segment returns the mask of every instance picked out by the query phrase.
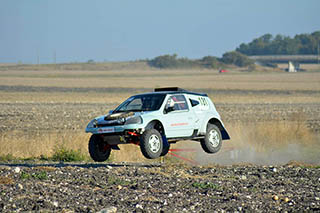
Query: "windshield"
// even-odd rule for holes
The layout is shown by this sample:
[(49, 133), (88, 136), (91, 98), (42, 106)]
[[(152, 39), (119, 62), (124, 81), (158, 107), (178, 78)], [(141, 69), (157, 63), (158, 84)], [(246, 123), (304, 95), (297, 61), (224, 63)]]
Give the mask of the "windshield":
[(159, 110), (162, 104), (165, 97), (165, 94), (150, 94), (146, 95), (141, 95), (133, 96), (128, 99), (119, 106), (116, 108), (114, 112), (120, 112), (139, 111), (154, 111)]

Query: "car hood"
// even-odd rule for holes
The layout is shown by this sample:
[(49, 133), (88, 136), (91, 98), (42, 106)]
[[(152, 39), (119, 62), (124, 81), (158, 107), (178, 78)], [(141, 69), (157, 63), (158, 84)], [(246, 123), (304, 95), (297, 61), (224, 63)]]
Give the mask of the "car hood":
[(124, 124), (126, 120), (130, 118), (139, 116), (144, 117), (144, 116), (152, 114), (157, 113), (157, 111), (144, 111), (140, 112), (125, 112), (113, 113), (105, 115), (100, 116), (95, 118), (95, 119), (99, 125), (108, 124)]

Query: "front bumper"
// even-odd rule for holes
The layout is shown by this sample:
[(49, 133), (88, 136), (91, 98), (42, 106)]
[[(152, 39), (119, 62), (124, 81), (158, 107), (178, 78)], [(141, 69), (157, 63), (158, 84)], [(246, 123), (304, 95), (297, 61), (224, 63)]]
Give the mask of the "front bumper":
[(85, 132), (100, 135), (104, 142), (105, 142), (110, 145), (124, 144), (133, 143), (135, 144), (139, 144), (139, 136), (143, 133), (144, 129), (141, 125), (137, 125), (133, 124), (134, 125), (117, 126), (101, 127), (93, 128), (87, 127)]
[(125, 131), (136, 130), (140, 130), (140, 131), (145, 128), (141, 125), (135, 124), (132, 124), (128, 125), (116, 126), (98, 127), (89, 127), (88, 125), (85, 131), (86, 133), (99, 134), (113, 134), (125, 133)]

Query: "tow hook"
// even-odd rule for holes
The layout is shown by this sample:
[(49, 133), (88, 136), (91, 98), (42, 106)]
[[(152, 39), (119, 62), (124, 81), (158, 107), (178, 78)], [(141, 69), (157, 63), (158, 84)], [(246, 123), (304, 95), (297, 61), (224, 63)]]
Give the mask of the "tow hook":
[(134, 132), (128, 131), (127, 133), (132, 136), (138, 136), (138, 134)]

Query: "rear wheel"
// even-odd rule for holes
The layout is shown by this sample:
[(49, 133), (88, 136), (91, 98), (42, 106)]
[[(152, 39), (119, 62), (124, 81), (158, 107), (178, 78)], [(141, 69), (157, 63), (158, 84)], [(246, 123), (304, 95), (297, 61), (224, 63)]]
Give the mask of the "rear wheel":
[(142, 153), (146, 158), (150, 159), (154, 159), (160, 157), (161, 153), (162, 155), (163, 147), (163, 143), (161, 134), (156, 130), (154, 129), (147, 129), (142, 135), (140, 139), (140, 148)]
[(216, 125), (212, 124), (208, 124), (206, 133), (205, 138), (200, 141), (201, 143), (201, 145), (204, 151), (208, 153), (215, 153), (219, 151), (222, 145), (222, 138), (220, 130)]
[(103, 141), (99, 135), (92, 135), (89, 141), (88, 150), (89, 148), (89, 153), (92, 159), (97, 162), (101, 162), (105, 161), (109, 158), (111, 151), (111, 146), (104, 142)]

